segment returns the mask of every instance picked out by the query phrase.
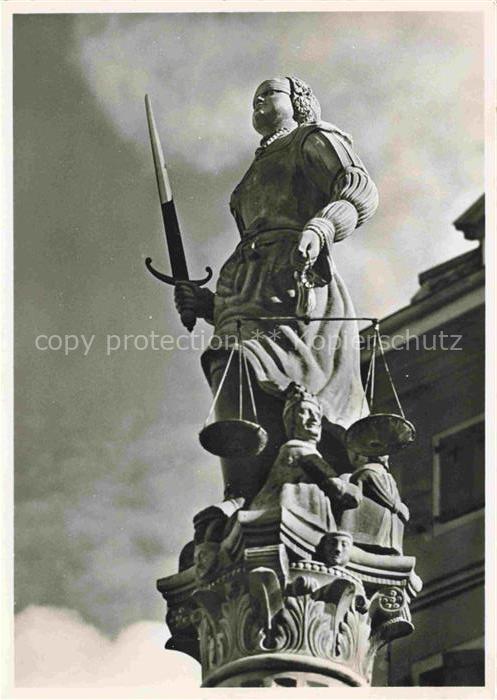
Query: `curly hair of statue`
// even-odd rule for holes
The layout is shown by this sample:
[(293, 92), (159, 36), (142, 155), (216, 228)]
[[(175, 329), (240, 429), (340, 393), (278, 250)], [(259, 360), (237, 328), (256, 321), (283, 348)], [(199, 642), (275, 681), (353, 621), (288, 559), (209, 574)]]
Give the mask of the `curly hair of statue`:
[(294, 110), (294, 116), (295, 120), (299, 125), (317, 123), (321, 118), (321, 110), (320, 105), (310, 86), (298, 77), (294, 76), (287, 76), (290, 86), (291, 93), (290, 97)]

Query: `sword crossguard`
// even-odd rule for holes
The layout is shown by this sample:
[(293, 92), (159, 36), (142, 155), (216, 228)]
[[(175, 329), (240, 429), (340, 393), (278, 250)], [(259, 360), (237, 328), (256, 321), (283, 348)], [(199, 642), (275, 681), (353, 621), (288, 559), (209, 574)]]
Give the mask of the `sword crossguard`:
[(212, 269), (208, 266), (205, 267), (207, 273), (206, 277), (202, 279), (198, 280), (183, 280), (177, 279), (173, 277), (160, 272), (152, 266), (152, 259), (148, 256), (145, 261), (145, 265), (151, 274), (158, 279), (163, 282), (173, 286), (180, 282), (184, 281), (189, 283), (200, 287), (208, 283), (212, 279), (213, 273)]
[[(174, 286), (178, 283), (184, 281), (196, 286), (201, 287), (209, 282), (213, 275), (212, 269), (208, 266), (205, 267), (207, 274), (202, 280), (181, 280), (160, 272), (153, 267), (151, 257), (146, 257), (145, 264), (150, 273), (159, 280), (167, 284)], [(195, 325), (197, 319), (194, 309), (185, 309), (181, 314), (181, 320), (183, 325), (191, 332)]]

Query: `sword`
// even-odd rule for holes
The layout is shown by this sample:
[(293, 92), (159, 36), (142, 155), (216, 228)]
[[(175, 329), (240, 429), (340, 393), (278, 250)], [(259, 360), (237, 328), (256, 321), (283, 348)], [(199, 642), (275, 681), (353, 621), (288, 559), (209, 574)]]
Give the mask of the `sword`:
[[(145, 101), (146, 113), (159, 195), (167, 245), (171, 264), (172, 276), (161, 273), (152, 266), (152, 258), (146, 257), (145, 264), (150, 273), (161, 281), (171, 285), (181, 282), (186, 281), (197, 286), (201, 286), (207, 283), (212, 277), (212, 271), (211, 267), (206, 267), (207, 276), (201, 280), (190, 280), (177, 215), (170, 183), (149, 96), (145, 95)], [(191, 332), (196, 322), (195, 311), (187, 308), (181, 315), (182, 324)]]

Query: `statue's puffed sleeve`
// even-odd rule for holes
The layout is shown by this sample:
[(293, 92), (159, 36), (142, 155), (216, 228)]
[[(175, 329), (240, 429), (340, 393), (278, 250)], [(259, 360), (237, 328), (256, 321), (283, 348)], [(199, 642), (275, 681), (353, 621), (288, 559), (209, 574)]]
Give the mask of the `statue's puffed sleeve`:
[(353, 150), (351, 145), (345, 137), (338, 133), (331, 131), (317, 130), (309, 134), (303, 145), (303, 152), (306, 169), (318, 187), (329, 193), (330, 201), (308, 221), (305, 228), (314, 230), (319, 236), (323, 245), (341, 241), (347, 237), (359, 226), (372, 217), (378, 205), (378, 193), (375, 185), (362, 163)]

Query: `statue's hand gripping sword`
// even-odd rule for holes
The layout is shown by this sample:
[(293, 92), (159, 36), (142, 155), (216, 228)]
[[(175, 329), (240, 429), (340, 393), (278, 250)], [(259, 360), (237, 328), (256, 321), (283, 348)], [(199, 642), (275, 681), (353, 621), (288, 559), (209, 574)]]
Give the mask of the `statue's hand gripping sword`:
[[(171, 187), (155, 122), (150, 99), (146, 94), (145, 99), (146, 112), (156, 176), (168, 250), (171, 264), (172, 276), (168, 276), (154, 269), (151, 257), (146, 258), (145, 263), (148, 270), (158, 279), (168, 284), (173, 285), (185, 281), (197, 286), (201, 286), (207, 283), (212, 277), (212, 271), (211, 267), (206, 267), (207, 276), (201, 280), (190, 280), (174, 202)], [(190, 332), (193, 328), (197, 319), (194, 310), (188, 309), (181, 314), (181, 320), (183, 324)]]

